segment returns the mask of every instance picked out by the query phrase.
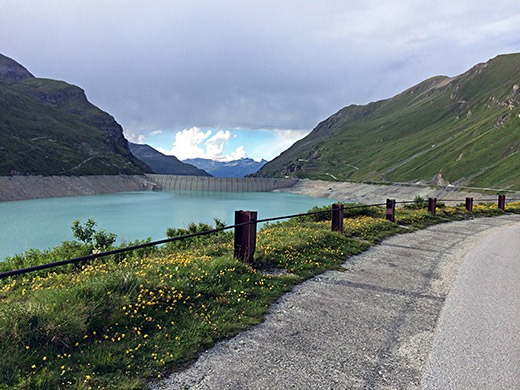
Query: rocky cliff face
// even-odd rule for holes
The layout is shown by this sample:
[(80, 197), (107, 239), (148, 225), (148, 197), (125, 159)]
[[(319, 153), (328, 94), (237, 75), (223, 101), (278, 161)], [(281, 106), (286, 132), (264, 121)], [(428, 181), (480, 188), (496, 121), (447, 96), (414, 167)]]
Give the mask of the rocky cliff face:
[(33, 78), (34, 76), (25, 68), (19, 64), (15, 61), (1, 54), (0, 55), (0, 78), (2, 79), (16, 81), (20, 81), (24, 80), (28, 78)]
[(90, 103), (82, 89), (62, 81), (36, 78), (23, 67), (5, 56), (0, 56), (0, 130), (3, 136), (0, 152), (0, 157), (5, 157), (0, 162), (0, 175), (85, 175), (120, 174), (140, 174), (151, 171), (147, 165), (132, 155), (123, 134), (123, 130), (113, 117)]

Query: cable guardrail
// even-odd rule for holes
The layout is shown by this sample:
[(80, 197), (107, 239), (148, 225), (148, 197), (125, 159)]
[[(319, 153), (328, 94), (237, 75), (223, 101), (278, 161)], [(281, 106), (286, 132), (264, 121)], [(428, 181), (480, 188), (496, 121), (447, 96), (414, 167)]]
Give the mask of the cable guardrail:
[[(256, 224), (263, 223), (299, 217), (330, 213), (332, 218), (332, 230), (342, 230), (342, 224), (339, 219), (343, 220), (343, 211), (354, 209), (386, 206), (386, 218), (395, 223), (395, 204), (407, 204), (428, 203), (428, 210), (435, 215), (436, 202), (437, 198), (429, 198), (428, 201), (397, 201), (388, 199), (386, 203), (366, 204), (351, 206), (347, 206), (344, 204), (335, 204), (332, 209), (315, 211), (290, 215), (260, 219), (256, 219), (256, 211), (253, 216), (249, 215), (249, 220), (231, 225), (213, 229), (170, 238), (155, 241), (141, 244), (73, 258), (0, 273), (0, 279), (19, 275), (41, 270), (53, 268), (69, 264), (74, 264), (90, 260), (133, 251), (177, 241), (218, 233), (226, 230), (235, 229), (235, 257), (239, 257), (243, 260), (251, 257), (254, 252), (255, 243), (252, 242), (252, 239), (256, 240)], [(442, 199), (437, 200), (441, 202), (466, 202), (471, 199), (471, 210), (472, 206), (473, 198), (466, 198), (465, 200)], [(505, 195), (499, 195), (498, 207), (504, 210), (505, 200)], [(255, 224), (255, 234), (252, 235), (242, 228), (251, 226)], [(251, 212), (235, 211), (235, 223), (237, 219), (237, 213), (251, 213)], [(480, 202), (492, 201), (496, 201), (496, 199), (479, 199)], [(508, 202), (519, 201), (520, 199), (509, 199)], [(465, 207), (469, 211), (468, 202)]]

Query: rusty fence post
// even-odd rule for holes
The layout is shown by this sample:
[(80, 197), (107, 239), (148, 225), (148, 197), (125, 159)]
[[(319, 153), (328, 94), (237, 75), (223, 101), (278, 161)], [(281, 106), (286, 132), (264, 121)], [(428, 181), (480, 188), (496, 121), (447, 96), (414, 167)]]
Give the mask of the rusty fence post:
[(437, 199), (435, 198), (429, 198), (428, 203), (428, 212), (433, 215), (435, 215), (436, 211), (436, 203)]
[(472, 212), (473, 210), (473, 198), (467, 197), (466, 196), (466, 201), (465, 205), (466, 209), (468, 212)]
[(395, 199), (387, 199), (386, 202), (386, 219), (392, 222), (395, 222)]
[(248, 222), (255, 222), (253, 223), (235, 227), (234, 244), (234, 258), (248, 264), (252, 264), (254, 260), (254, 254), (256, 246), (256, 229), (257, 211), (246, 211), (240, 210), (235, 212), (235, 225)]
[(498, 195), (498, 207), (500, 210), (504, 210), (505, 206), (505, 195)]
[(343, 209), (343, 205), (339, 204), (333, 204), (332, 207), (332, 231), (336, 231), (343, 232), (343, 222), (344, 216)]

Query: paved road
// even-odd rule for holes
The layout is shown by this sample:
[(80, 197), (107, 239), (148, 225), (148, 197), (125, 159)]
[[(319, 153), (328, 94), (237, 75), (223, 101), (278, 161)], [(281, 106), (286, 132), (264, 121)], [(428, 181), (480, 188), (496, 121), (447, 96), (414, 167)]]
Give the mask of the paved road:
[(414, 389), (421, 389), (421, 381), (434, 338), (436, 324), (447, 296), (467, 253), (483, 238), (509, 226), (520, 226), (520, 215), (440, 224), (421, 231), (392, 237), (366, 252), (347, 261), (344, 272), (329, 271), (304, 283), (272, 305), (264, 322), (254, 328), (216, 346), (203, 354), (193, 365), (163, 381), (152, 385), (153, 389)]
[(486, 237), (469, 252), (456, 280), (447, 298), (439, 320), (429, 361), (426, 367), (423, 383), (425, 390), (442, 389), (520, 389), (520, 223)]

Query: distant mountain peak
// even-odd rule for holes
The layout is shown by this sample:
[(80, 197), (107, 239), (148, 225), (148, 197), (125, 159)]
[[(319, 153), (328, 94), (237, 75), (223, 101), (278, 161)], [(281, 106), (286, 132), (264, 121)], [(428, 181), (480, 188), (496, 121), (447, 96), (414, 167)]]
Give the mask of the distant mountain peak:
[(0, 79), (4, 79), (14, 81), (21, 81), (30, 78), (34, 78), (34, 76), (24, 67), (14, 60), (4, 55), (0, 54)]
[(245, 158), (229, 161), (224, 161), (200, 158), (196, 158), (192, 159), (186, 159), (182, 161), (191, 164), (199, 168), (204, 170), (213, 176), (218, 177), (244, 177), (258, 171), (267, 162), (266, 160), (256, 161), (250, 158)]

